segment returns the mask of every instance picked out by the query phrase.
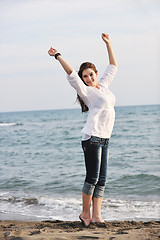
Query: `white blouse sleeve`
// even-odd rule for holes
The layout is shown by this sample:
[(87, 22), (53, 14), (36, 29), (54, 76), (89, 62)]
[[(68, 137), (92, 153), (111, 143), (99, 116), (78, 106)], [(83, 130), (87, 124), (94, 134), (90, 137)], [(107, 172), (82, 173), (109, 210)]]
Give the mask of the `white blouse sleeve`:
[(99, 84), (104, 86), (104, 85), (108, 87), (112, 82), (112, 81), (116, 74), (117, 70), (117, 66), (111, 64), (107, 66), (107, 68), (104, 73), (102, 77), (99, 82)]
[(73, 72), (69, 75), (67, 75), (67, 78), (70, 84), (77, 92), (80, 97), (82, 97), (86, 96), (87, 92), (87, 86), (86, 86), (78, 75), (76, 71), (74, 69)]

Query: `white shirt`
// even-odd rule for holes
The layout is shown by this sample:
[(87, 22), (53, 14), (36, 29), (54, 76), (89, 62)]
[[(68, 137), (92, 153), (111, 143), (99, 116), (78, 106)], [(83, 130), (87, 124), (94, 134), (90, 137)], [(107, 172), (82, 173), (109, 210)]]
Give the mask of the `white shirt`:
[(91, 136), (96, 136), (102, 138), (110, 138), (113, 129), (115, 117), (115, 112), (114, 107), (116, 99), (115, 98), (114, 94), (109, 90), (109, 86), (111, 83), (117, 71), (117, 67), (114, 65), (108, 65), (108, 66), (102, 77), (98, 83), (100, 89), (94, 87), (86, 86), (78, 75), (75, 70), (69, 75), (67, 75), (68, 80), (71, 85), (77, 92), (85, 104), (89, 108), (89, 112), (87, 120), (85, 125), (81, 132), (86, 135)]

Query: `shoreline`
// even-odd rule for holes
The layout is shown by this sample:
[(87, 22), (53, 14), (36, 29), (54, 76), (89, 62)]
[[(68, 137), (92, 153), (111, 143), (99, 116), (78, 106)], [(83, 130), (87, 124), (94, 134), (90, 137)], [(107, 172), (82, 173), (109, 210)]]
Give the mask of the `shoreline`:
[(0, 239), (9, 240), (18, 239), (16, 240), (42, 239), (46, 240), (61, 239), (98, 239), (113, 240), (111, 239), (118, 240), (139, 240), (160, 239), (160, 221), (151, 221), (147, 222), (139, 221), (140, 222), (134, 221), (106, 221), (103, 223), (98, 223), (90, 224), (88, 228), (84, 227), (80, 221), (64, 221), (56, 220), (34, 221), (29, 221), (7, 220), (2, 220), (0, 223)]

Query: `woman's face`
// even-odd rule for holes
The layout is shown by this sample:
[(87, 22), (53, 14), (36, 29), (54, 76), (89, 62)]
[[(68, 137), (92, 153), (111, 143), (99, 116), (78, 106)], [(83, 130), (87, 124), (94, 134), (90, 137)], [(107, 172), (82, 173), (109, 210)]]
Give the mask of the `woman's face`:
[(94, 87), (98, 87), (97, 77), (98, 73), (94, 73), (96, 72), (91, 68), (86, 68), (88, 69), (83, 70), (82, 74), (82, 78), (85, 83), (89, 86)]

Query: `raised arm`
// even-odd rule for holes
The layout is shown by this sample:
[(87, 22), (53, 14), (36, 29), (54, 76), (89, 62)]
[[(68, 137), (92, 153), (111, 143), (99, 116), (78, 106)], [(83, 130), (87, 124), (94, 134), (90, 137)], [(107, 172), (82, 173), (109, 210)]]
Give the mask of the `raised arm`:
[(56, 58), (60, 63), (67, 74), (70, 75), (73, 71), (72, 65), (71, 67), (70, 65), (61, 55), (58, 50), (55, 49), (51, 47), (49, 51), (48, 50), (48, 54), (51, 56), (55, 56), (54, 57), (56, 56)]
[(118, 66), (115, 56), (113, 50), (110, 39), (109, 40), (109, 35), (105, 33), (102, 33), (102, 38), (103, 40), (106, 44), (107, 49), (109, 58), (109, 63), (113, 65)]

